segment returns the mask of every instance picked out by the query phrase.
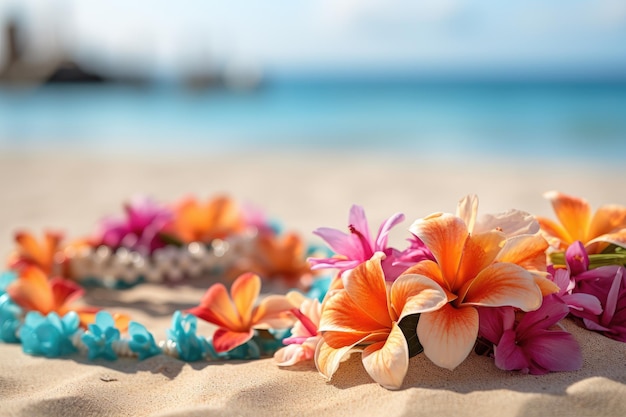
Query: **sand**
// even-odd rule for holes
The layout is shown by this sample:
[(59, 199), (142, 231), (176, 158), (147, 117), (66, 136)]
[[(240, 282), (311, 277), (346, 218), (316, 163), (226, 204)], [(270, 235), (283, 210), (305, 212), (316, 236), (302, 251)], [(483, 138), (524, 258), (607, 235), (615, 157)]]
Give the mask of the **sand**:
[[(46, 228), (64, 230), (69, 238), (91, 233), (98, 218), (121, 212), (122, 201), (139, 192), (170, 202), (190, 194), (203, 198), (225, 191), (237, 200), (256, 204), (311, 241), (318, 242), (310, 232), (318, 226), (345, 228), (350, 204), (364, 205), (372, 224), (376, 225), (395, 212), (404, 212), (408, 218), (391, 237), (399, 246), (407, 236), (405, 231), (413, 220), (436, 211), (454, 211), (458, 199), (469, 193), (479, 194), (481, 214), (515, 208), (552, 217), (550, 205), (540, 194), (555, 189), (587, 198), (594, 208), (603, 203), (626, 204), (622, 167), (612, 163), (568, 161), (472, 158), (432, 160), (423, 155), (308, 154), (206, 155), (80, 155), (59, 151), (49, 154), (7, 152), (0, 155), (0, 254), (7, 255), (12, 247), (12, 234), (21, 227), (38, 233)], [(271, 360), (187, 363), (161, 355), (140, 362), (130, 359), (89, 361), (79, 355), (50, 360), (23, 354), (19, 345), (0, 344), (0, 416), (187, 416), (342, 415), (427, 416), (440, 415), (499, 416), (626, 416), (626, 345), (577, 327), (571, 320), (563, 323), (581, 344), (585, 364), (580, 371), (534, 376), (498, 370), (491, 359), (472, 354), (454, 372), (438, 368), (422, 355), (412, 358), (402, 390), (389, 391), (377, 385), (366, 375), (357, 354), (341, 365), (332, 382), (325, 381), (310, 362), (280, 370)], [(129, 313), (158, 336), (164, 334), (174, 309), (197, 304), (205, 289), (196, 284), (172, 288), (148, 283), (124, 292), (90, 293), (86, 301)]]

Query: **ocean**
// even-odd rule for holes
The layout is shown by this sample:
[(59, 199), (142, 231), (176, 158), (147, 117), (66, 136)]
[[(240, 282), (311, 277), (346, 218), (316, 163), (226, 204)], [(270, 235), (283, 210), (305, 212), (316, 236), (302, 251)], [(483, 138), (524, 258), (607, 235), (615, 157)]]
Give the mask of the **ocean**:
[(396, 152), (463, 157), (474, 155), (590, 159), (609, 162), (622, 161), (626, 153), (626, 83), (438, 82), (396, 81), (356, 82), (325, 80), (269, 81), (253, 91), (241, 92), (222, 89), (188, 90), (172, 86), (130, 86), (110, 84), (75, 85), (47, 85), (29, 89), (0, 89), (0, 150), (44, 151), (54, 149), (100, 152), (132, 153), (148, 151), (189, 153), (296, 150)]

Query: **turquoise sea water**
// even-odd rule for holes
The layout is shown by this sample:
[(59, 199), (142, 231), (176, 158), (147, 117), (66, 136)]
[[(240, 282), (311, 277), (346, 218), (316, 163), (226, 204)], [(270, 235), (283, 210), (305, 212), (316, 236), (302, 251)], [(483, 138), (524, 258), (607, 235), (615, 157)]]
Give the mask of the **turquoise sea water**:
[(321, 80), (269, 82), (253, 92), (235, 92), (223, 90), (192, 91), (171, 87), (138, 87), (102, 85), (51, 85), (28, 90), (0, 89), (0, 149), (44, 150), (54, 148), (100, 151), (135, 152), (148, 148), (168, 152), (215, 152), (263, 149), (309, 150), (314, 149), (385, 151), (462, 155), (470, 153), (528, 156), (534, 155), (589, 158), (618, 162), (626, 155), (626, 83), (431, 83), (404, 81), (353, 82)]

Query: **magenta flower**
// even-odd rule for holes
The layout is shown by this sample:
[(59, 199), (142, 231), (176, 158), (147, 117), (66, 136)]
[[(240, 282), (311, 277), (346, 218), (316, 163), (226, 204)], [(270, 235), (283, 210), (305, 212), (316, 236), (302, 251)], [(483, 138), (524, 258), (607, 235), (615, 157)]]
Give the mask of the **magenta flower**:
[(349, 234), (330, 228), (318, 228), (313, 233), (325, 240), (330, 247), (337, 255), (331, 258), (308, 258), (313, 270), (327, 268), (337, 268), (341, 272), (352, 269), (371, 258), (375, 252), (383, 252), (386, 256), (382, 263), (383, 270), (387, 281), (392, 281), (407, 268), (400, 265), (394, 265), (395, 258), (400, 252), (388, 246), (388, 235), (391, 229), (404, 220), (404, 215), (400, 213), (394, 214), (381, 225), (375, 240), (371, 237), (368, 223), (363, 207), (354, 204), (350, 209), (349, 220)]
[(583, 318), (583, 322), (587, 328), (601, 333), (608, 337), (622, 342), (626, 342), (626, 279), (625, 268), (622, 266), (606, 266), (587, 271), (576, 276), (576, 287), (573, 292), (590, 294), (598, 298), (603, 307), (603, 312), (596, 316)]
[(582, 242), (576, 241), (569, 245), (565, 253), (565, 258), (568, 270), (573, 277), (584, 272), (586, 272), (589, 268), (589, 257)]
[[(588, 269), (590, 264), (589, 256), (581, 242), (577, 241), (571, 244), (567, 249), (565, 255), (566, 262), (569, 273), (567, 287), (568, 295), (562, 300), (569, 305), (571, 313), (576, 316), (581, 317), (586, 328), (603, 334), (608, 337), (621, 341), (626, 342), (626, 288), (624, 267), (617, 265), (611, 265)], [(554, 280), (561, 288), (565, 284), (566, 274), (558, 270), (554, 272)]]
[(145, 255), (150, 254), (155, 250), (165, 245), (159, 234), (172, 218), (172, 213), (170, 209), (156, 203), (148, 197), (138, 196), (132, 199), (130, 203), (124, 205), (124, 209), (126, 214), (126, 218), (109, 218), (102, 220), (95, 239), (98, 244), (105, 245), (115, 249), (122, 247), (137, 251)]
[(598, 298), (591, 294), (581, 292), (577, 293), (572, 293), (576, 286), (575, 280), (571, 275), (570, 271), (566, 269), (554, 269), (551, 265), (548, 269), (551, 274), (549, 277), (559, 288), (559, 292), (555, 296), (568, 306), (572, 315), (583, 318), (591, 318), (596, 316), (602, 312), (602, 307)]
[(553, 295), (544, 297), (542, 305), (538, 310), (525, 313), (520, 320), (516, 322), (516, 314), (514, 309), (510, 307), (494, 308), (479, 308), (480, 335), (495, 345), (494, 349), (495, 363), (498, 368), (505, 370), (515, 370), (536, 375), (544, 374), (553, 371), (571, 371), (580, 369), (582, 365), (582, 355), (579, 345), (571, 334), (559, 328), (555, 328), (558, 322), (568, 314), (570, 308)]
[(412, 235), (408, 240), (409, 244), (408, 248), (401, 252), (398, 251), (394, 256), (395, 260), (393, 265), (397, 267), (401, 267), (405, 269), (414, 265), (419, 262), (429, 259), (429, 260), (436, 261), (433, 255), (425, 244), (416, 236)]

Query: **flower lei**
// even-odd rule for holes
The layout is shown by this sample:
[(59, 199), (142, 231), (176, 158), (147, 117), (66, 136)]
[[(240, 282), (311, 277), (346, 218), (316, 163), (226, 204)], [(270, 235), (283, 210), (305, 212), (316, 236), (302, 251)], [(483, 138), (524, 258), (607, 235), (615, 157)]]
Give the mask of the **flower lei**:
[[(314, 230), (331, 248), (306, 247), (298, 235), (284, 232), (254, 207), (241, 207), (224, 195), (202, 203), (191, 197), (172, 205), (159, 204), (147, 198), (136, 198), (125, 206), (125, 217), (104, 219), (93, 235), (64, 244), (60, 233), (46, 232), (42, 241), (23, 231), (16, 234), (17, 250), (9, 257), (8, 270), (0, 275), (0, 341), (21, 344), (24, 353), (53, 357), (81, 353), (91, 360), (136, 357), (140, 360), (163, 353), (187, 361), (261, 358), (272, 354), (279, 367), (312, 360), (320, 373), (330, 379), (347, 356), (360, 351), (365, 370), (379, 384), (390, 389), (401, 387), (412, 357), (422, 352), (436, 365), (454, 370), (472, 352), (491, 356), (497, 368), (534, 374), (581, 369), (583, 359), (576, 339), (559, 324), (567, 316), (586, 328), (626, 343), (626, 207), (605, 205), (593, 214), (586, 200), (553, 191), (545, 195), (552, 203), (559, 222), (515, 210), (478, 217), (478, 197), (470, 195), (460, 200), (455, 213), (436, 213), (413, 222), (407, 247), (401, 250), (388, 246), (389, 231), (405, 219), (401, 213), (391, 216), (372, 237), (363, 207), (355, 205), (350, 209), (348, 233), (329, 228)], [(88, 285), (122, 288), (146, 282), (174, 282), (207, 275), (231, 280), (230, 291), (221, 281), (210, 286), (196, 307), (174, 313), (166, 340), (157, 343), (150, 331), (128, 317), (75, 303)], [(279, 282), (292, 291), (260, 297), (262, 283)], [(213, 324), (217, 329), (208, 337), (197, 334), (197, 318)]]

